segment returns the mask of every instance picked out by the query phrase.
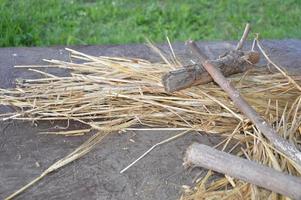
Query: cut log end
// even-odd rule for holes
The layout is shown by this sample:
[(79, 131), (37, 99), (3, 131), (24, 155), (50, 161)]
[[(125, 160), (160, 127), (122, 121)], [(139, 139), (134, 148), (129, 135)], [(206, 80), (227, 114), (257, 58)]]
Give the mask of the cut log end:
[(259, 52), (254, 51), (250, 51), (245, 54), (245, 59), (252, 64), (254, 64), (258, 63), (260, 59), (260, 55)]

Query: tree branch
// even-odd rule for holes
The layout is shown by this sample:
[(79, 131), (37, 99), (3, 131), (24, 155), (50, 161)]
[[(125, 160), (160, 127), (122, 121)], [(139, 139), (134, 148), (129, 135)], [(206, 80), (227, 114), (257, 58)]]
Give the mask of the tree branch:
[[(171, 71), (166, 74), (162, 77), (162, 82), (166, 91), (168, 92), (172, 92), (176, 91), (190, 87), (194, 85), (205, 84), (213, 81), (212, 77), (208, 73), (200, 64), (195, 66), (190, 66)], [(254, 51), (249, 51), (245, 52), (241, 51), (229, 51), (225, 56), (218, 59), (211, 61), (222, 71), (225, 76), (229, 76), (233, 74), (245, 72), (247, 70), (251, 68), (257, 63), (259, 62), (259, 53)], [(209, 59), (207, 56), (201, 52), (194, 42), (190, 41), (185, 42), (190, 48), (192, 52), (198, 52), (199, 57), (198, 63), (202, 63)]]
[(245, 27), (244, 33), (243, 34), (239, 42), (236, 47), (236, 51), (237, 50), (243, 49), (242, 48), (247, 38), (250, 31), (250, 25), (248, 22)]
[[(240, 73), (244, 72), (250, 68), (255, 64), (259, 62), (260, 57), (258, 52), (252, 51), (248, 52), (244, 52), (240, 51), (242, 48), (247, 38), (250, 31), (250, 25), (251, 24), (247, 23), (243, 34), (235, 50), (230, 51), (225, 54), (219, 57), (222, 57), (214, 61), (219, 68), (225, 76), (229, 76), (233, 74)], [(172, 71), (166, 74), (162, 78), (162, 82), (167, 92), (172, 92), (176, 91), (190, 87), (194, 85), (205, 84), (213, 81), (211, 77), (206, 70), (205, 71), (201, 65), (199, 66), (192, 66), (186, 67)], [(202, 63), (209, 59), (196, 45), (195, 43), (189, 41), (185, 44), (190, 47), (192, 51), (197, 51), (198, 53), (199, 63)]]
[[(278, 135), (278, 134), (265, 119), (264, 119), (252, 108), (240, 94), (238, 90), (234, 88), (217, 67), (215, 63), (208, 60), (201, 63), (214, 80), (228, 95), (232, 100), (239, 110), (247, 116), (263, 134), (275, 147), (278, 150), (284, 154), (290, 159), (300, 166), (301, 166), (301, 153), (294, 144), (290, 143)], [(199, 51), (193, 51), (195, 55), (199, 56)], [(189, 46), (191, 43), (195, 43), (190, 41)], [(195, 45), (193, 48), (195, 49)]]

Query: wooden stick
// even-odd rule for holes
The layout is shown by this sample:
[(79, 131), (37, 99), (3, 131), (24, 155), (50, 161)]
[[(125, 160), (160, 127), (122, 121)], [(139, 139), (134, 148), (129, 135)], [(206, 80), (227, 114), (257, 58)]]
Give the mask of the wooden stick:
[[(260, 116), (246, 101), (240, 94), (238, 90), (234, 88), (221, 72), (216, 66), (214, 62), (208, 60), (201, 63), (207, 71), (211, 76), (216, 83), (225, 91), (242, 113), (244, 113), (253, 123), (275, 147), (278, 150), (284, 154), (290, 159), (300, 166), (301, 166), (301, 153), (295, 146), (284, 139), (278, 135), (278, 134), (267, 121)], [(198, 48), (192, 40), (188, 43), (193, 49)], [(199, 55), (199, 51), (192, 51), (197, 55)]]
[(242, 48), (247, 38), (250, 31), (250, 25), (251, 24), (247, 23), (243, 34), (241, 38), (236, 47), (236, 51), (237, 50), (243, 49)]
[(257, 185), (277, 193), (279, 193), (294, 199), (301, 199), (301, 179), (290, 175), (285, 174), (273, 169), (252, 161), (234, 156), (230, 154), (220, 151), (208, 146), (200, 144), (194, 143), (187, 149), (185, 158), (184, 159), (184, 165), (193, 165), (202, 167), (213, 170), (220, 173)]

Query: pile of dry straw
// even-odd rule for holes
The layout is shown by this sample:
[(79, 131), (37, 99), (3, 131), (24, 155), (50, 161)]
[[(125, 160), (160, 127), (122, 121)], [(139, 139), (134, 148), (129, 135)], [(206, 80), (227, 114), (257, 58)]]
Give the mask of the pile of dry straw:
[[(81, 135), (94, 130), (98, 130), (92, 137), (73, 152), (52, 165), (40, 176), (11, 196), (15, 196), (51, 172), (84, 155), (106, 135), (113, 132), (126, 130), (138, 125), (159, 129), (204, 131), (208, 133), (222, 135), (225, 139), (216, 147), (220, 149), (236, 149), (237, 155), (259, 162), (271, 167), (297, 176), (301, 176), (301, 167), (295, 165), (288, 159), (272, 147), (262, 135), (234, 106), (225, 93), (216, 85), (212, 83), (193, 87), (171, 94), (166, 93), (161, 83), (161, 76), (167, 72), (179, 67), (179, 63), (165, 57), (165, 63), (152, 63), (146, 60), (114, 57), (91, 56), (69, 49), (73, 61), (45, 60), (52, 65), (38, 66), (18, 66), (28, 68), (35, 73), (39, 73), (43, 77), (36, 79), (30, 79), (19, 81), (16, 88), (10, 89), (0, 89), (0, 104), (15, 108), (15, 112), (1, 115), (2, 120), (12, 119), (17, 120), (38, 121), (45, 120), (50, 121), (61, 120), (74, 121), (84, 124), (85, 129), (75, 130), (64, 130), (50, 134)], [(301, 91), (295, 86), (301, 81), (299, 76), (290, 77), (282, 71), (273, 73), (264, 68), (252, 69), (246, 73), (233, 76), (229, 79), (253, 107), (273, 125), (280, 135), (291, 142), (300, 145), (301, 127), (301, 117), (300, 113)], [(199, 180), (194, 188), (186, 188), (182, 198), (187, 199), (261, 199), (266, 198), (275, 199), (277, 195), (247, 183), (224, 176), (213, 176), (214, 172), (209, 171), (207, 175)], [(46, 67), (56, 67), (70, 70), (70, 76), (59, 77), (42, 71)], [(295, 80), (293, 85), (291, 79)]]

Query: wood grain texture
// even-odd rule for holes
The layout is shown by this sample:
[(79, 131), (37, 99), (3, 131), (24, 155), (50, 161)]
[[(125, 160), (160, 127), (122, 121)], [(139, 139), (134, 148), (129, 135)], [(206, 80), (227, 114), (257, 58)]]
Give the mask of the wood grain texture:
[(252, 161), (247, 160), (215, 149), (211, 147), (205, 145), (194, 143), (187, 149), (186, 154), (184, 161), (186, 165), (194, 165), (198, 166), (231, 176), (232, 177), (254, 184), (272, 191), (278, 193), (279, 193), (294, 199), (301, 199), (301, 179), (293, 176), (282, 173), (273, 169)]
[[(93, 151), (81, 159), (50, 175), (15, 199), (47, 199), (51, 200), (64, 199), (80, 200), (85, 199), (94, 200), (98, 199), (121, 200), (141, 199), (146, 200), (161, 199), (172, 200), (180, 198), (181, 185), (190, 185), (196, 174), (187, 173), (182, 167), (183, 152), (192, 141), (198, 141), (210, 145), (209, 140), (215, 142), (211, 145), (221, 142), (213, 136), (209, 135), (201, 137), (197, 134), (193, 137), (187, 137), (164, 146), (142, 161), (134, 168), (123, 175), (118, 174), (121, 167), (127, 165), (130, 160), (136, 158), (152, 144), (169, 137), (175, 133), (141, 131), (134, 133), (114, 134), (110, 136)], [(66, 137), (41, 135), (37, 132), (47, 130), (48, 126), (33, 127), (30, 123), (0, 123), (0, 181), (0, 200), (4, 198), (37, 176), (51, 164), (70, 152), (87, 139), (86, 137)], [(69, 56), (62, 47), (34, 48), (0, 48), (0, 87), (12, 87), (15, 78), (34, 78), (31, 73), (13, 67), (13, 65), (20, 65), (41, 64), (43, 58), (68, 60)], [(282, 40), (280, 41), (267, 41), (263, 43), (272, 59), (288, 70), (301, 72), (301, 40)], [(159, 57), (151, 52), (146, 46), (137, 44), (137, 45), (86, 46), (68, 47), (95, 56), (122, 56), (137, 57), (156, 61), (160, 61)], [(226, 42), (199, 42), (198, 46), (210, 49), (213, 58), (225, 52), (232, 43)], [(176, 54), (187, 60), (186, 65), (191, 58), (185, 49), (184, 43), (174, 43), (173, 47)], [(52, 68), (48, 72), (60, 75), (62, 71)], [(166, 44), (158, 46), (167, 52), (169, 48)], [(129, 138), (134, 139), (136, 143), (129, 142)], [(0, 113), (6, 112), (0, 106)], [(262, 58), (261, 65), (265, 64)], [(37, 161), (40, 167), (35, 166)], [(174, 170), (170, 171), (171, 166)]]

